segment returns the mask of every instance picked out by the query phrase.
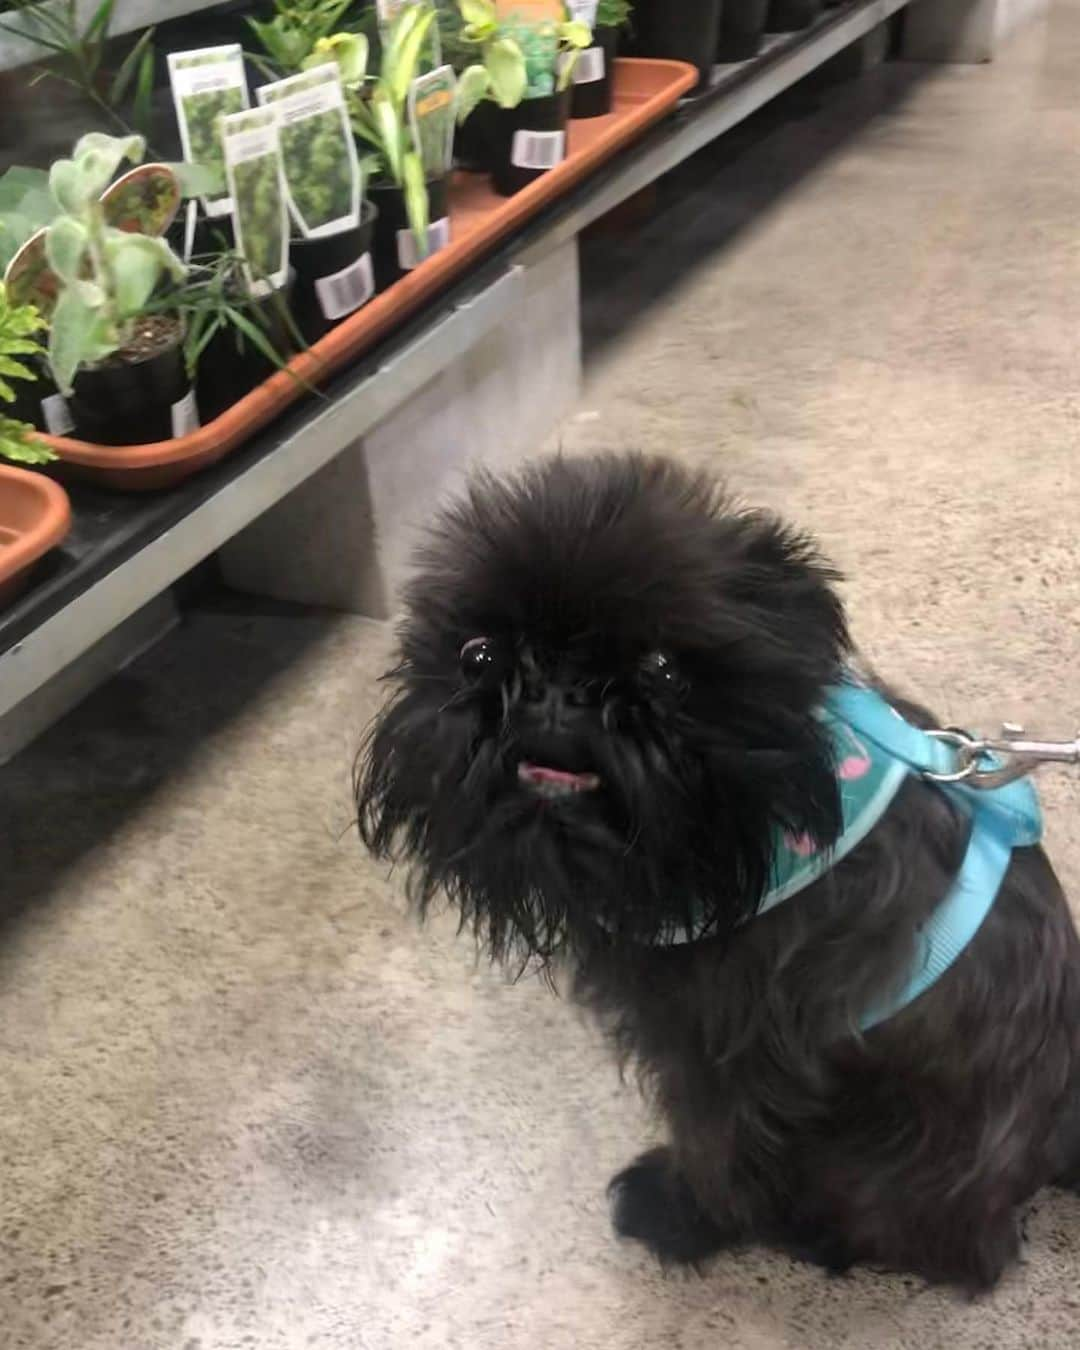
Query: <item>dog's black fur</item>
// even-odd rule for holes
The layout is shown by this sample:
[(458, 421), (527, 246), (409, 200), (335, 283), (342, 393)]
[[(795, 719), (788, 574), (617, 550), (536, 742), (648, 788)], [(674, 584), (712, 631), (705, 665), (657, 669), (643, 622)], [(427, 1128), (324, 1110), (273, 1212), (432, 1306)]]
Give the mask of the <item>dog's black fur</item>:
[[(601, 1016), (623, 1057), (636, 1062), (670, 1128), (671, 1145), (645, 1155), (612, 1182), (616, 1229), (644, 1241), (665, 1261), (696, 1262), (727, 1244), (775, 1242), (837, 1270), (865, 1261), (979, 1289), (992, 1285), (1018, 1250), (1017, 1208), (1044, 1183), (1071, 1184), (1080, 1161), (1080, 947), (1061, 889), (1041, 850), (1018, 850), (992, 912), (952, 970), (910, 1006), (862, 1037), (859, 1014), (907, 976), (916, 928), (945, 894), (965, 849), (966, 820), (937, 788), (912, 779), (869, 838), (808, 891), (758, 917), (776, 827), (807, 832), (824, 846), (837, 837), (839, 813), (833, 766), (814, 709), (852, 657), (834, 576), (809, 541), (765, 515), (736, 511), (708, 480), (657, 459), (605, 457), (545, 462), (508, 484), (481, 477), (439, 523), (408, 596), (395, 696), (377, 722), (359, 766), (357, 790), (361, 835), (376, 855), (407, 860), (420, 908), (444, 890), (497, 959), (570, 963), (578, 997)], [(599, 788), (548, 801), (517, 777), (522, 761), (599, 776)], [(480, 669), (458, 655), (476, 637), (489, 638)], [(926, 712), (895, 700), (908, 717), (928, 723)]]

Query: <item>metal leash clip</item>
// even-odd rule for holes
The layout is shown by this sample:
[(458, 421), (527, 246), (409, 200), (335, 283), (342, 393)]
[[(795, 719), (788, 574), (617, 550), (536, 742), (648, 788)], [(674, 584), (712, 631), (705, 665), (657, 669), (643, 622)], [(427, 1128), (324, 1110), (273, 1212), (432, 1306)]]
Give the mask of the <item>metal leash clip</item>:
[(1000, 738), (977, 738), (957, 729), (929, 731), (928, 735), (954, 748), (958, 766), (950, 773), (927, 771), (922, 775), (929, 781), (946, 784), (962, 784), (975, 789), (990, 790), (1002, 787), (1030, 774), (1042, 764), (1049, 763), (1080, 765), (1080, 734), (1072, 742), (1059, 742), (1024, 740), (1024, 727), (1006, 722)]

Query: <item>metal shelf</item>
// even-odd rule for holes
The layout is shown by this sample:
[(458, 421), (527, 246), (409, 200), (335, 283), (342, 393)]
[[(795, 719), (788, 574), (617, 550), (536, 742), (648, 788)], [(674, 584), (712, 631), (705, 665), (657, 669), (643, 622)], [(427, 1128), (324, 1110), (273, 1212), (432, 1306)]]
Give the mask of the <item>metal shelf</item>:
[(813, 29), (772, 39), (759, 58), (734, 66), (716, 67), (710, 87), (535, 220), (423, 315), (327, 389), (328, 400), (303, 404), (215, 468), (166, 495), (127, 502), (115, 509), (125, 517), (114, 539), (96, 540), (69, 575), (45, 580), (0, 618), (0, 718), (391, 413), (509, 315), (520, 299), (523, 269), (708, 144), (903, 8), (909, 0), (855, 0), (831, 12)]

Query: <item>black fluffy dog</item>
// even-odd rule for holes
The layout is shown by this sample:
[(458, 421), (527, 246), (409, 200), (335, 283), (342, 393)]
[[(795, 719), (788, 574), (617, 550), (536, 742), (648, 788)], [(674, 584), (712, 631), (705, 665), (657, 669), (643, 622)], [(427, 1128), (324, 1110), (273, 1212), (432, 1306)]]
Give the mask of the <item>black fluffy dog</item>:
[[(773, 1242), (837, 1270), (865, 1261), (979, 1288), (991, 1286), (1018, 1251), (1018, 1207), (1044, 1183), (1071, 1184), (1080, 1162), (1080, 947), (1062, 892), (1041, 850), (1018, 850), (991, 913), (952, 969), (920, 998), (863, 1036), (858, 1016), (911, 962), (916, 930), (947, 891), (966, 847), (967, 817), (931, 783), (913, 777), (866, 840), (805, 892), (757, 917), (778, 826), (829, 845), (839, 829), (835, 768), (815, 709), (853, 658), (833, 575), (808, 540), (765, 515), (735, 511), (710, 481), (656, 459), (606, 457), (545, 462), (508, 484), (481, 477), (439, 523), (409, 592), (395, 696), (377, 722), (360, 763), (357, 792), (361, 835), (377, 856), (407, 860), (420, 907), (444, 890), (497, 959), (570, 963), (577, 995), (608, 1025), (621, 1055), (636, 1061), (670, 1129), (670, 1146), (645, 1155), (612, 1182), (616, 1227), (668, 1260), (696, 1262), (727, 1244)], [(910, 719), (928, 724), (927, 714), (894, 699)]]

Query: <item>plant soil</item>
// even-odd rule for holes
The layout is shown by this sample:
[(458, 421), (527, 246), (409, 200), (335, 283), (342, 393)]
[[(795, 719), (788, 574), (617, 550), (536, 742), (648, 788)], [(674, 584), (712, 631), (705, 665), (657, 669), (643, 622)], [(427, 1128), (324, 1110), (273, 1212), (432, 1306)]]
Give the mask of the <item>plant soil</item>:
[(180, 341), (183, 336), (183, 323), (176, 315), (162, 314), (149, 314), (139, 318), (129, 341), (116, 351), (95, 364), (91, 368), (100, 370), (126, 365), (135, 365), (151, 359)]

